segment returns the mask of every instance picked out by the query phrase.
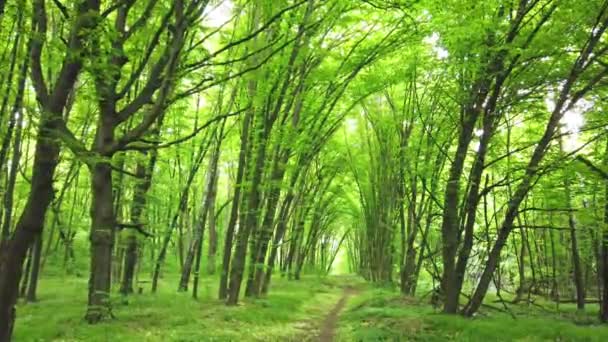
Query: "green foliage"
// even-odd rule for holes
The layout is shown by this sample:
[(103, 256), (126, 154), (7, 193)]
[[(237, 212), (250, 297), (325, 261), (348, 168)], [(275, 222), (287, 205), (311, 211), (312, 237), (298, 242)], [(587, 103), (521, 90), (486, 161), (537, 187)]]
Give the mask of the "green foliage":
[[(0, 21), (0, 135), (5, 154), (0, 162), (1, 222), (12, 218), (11, 233), (32, 192), (36, 148), (50, 143), (37, 138), (48, 114), (33, 71), (29, 69), (22, 104), (17, 101), (18, 65), (35, 66), (30, 43), (42, 43), (40, 62), (47, 93), (62, 87), (57, 76), (74, 61), (83, 62), (83, 70), (75, 70), (66, 103), (54, 109), (62, 126), (51, 131), (62, 149), (52, 178), (54, 198), (45, 216), (40, 303), (19, 306), (17, 340), (184, 340), (295, 339), (311, 327), (310, 321), (322, 318), (341, 294), (336, 282), (351, 278), (321, 278), (327, 273), (358, 273), (387, 287), (366, 290), (353, 300), (344, 318), (344, 340), (608, 340), (605, 329), (572, 325), (594, 322), (595, 305), (575, 315), (568, 304), (542, 318), (536, 307), (512, 306), (519, 318), (486, 310), (472, 321), (441, 315), (418, 299), (394, 297), (401, 271), (410, 266), (418, 294), (436, 289), (444, 267), (442, 222), (449, 199), (455, 199), (457, 247), (462, 247), (464, 226), (472, 219), (472, 248), (464, 273), (463, 300), (475, 289), (500, 231), (509, 235), (500, 247), (491, 286), (508, 298), (515, 292), (553, 308), (549, 299), (574, 299), (573, 268), (576, 251), (583, 261), (584, 285), (590, 300), (600, 291), (600, 249), (606, 224), (606, 184), (590, 166), (574, 159), (578, 154), (602, 170), (608, 170), (606, 142), (606, 38), (593, 45), (587, 43), (605, 32), (606, 2), (602, 0), (487, 0), (351, 1), (345, 0), (101, 1), (101, 11), (77, 16), (80, 1), (9, 1)], [(168, 241), (159, 295), (136, 295), (123, 301), (109, 294), (116, 319), (93, 327), (81, 322), (92, 256), (90, 235), (96, 203), (90, 166), (100, 162), (112, 164), (105, 222), (131, 223), (137, 186), (151, 182), (143, 197), (142, 232), (131, 229), (116, 234), (111, 267), (120, 278), (127, 238), (135, 236), (139, 246), (136, 278), (147, 280), (158, 261), (163, 242)], [(261, 271), (280, 266), (290, 276), (306, 274), (302, 284), (273, 278), (271, 295), (232, 309), (213, 299), (218, 280), (204, 276), (201, 302), (171, 291), (202, 220), (200, 213), (210, 192), (214, 194), (218, 252), (201, 260), (221, 260), (220, 255), (246, 255), (241, 264)], [(214, 143), (221, 147), (216, 188), (206, 186)], [(447, 191), (458, 146), (465, 146), (455, 193)], [(99, 24), (78, 34), (83, 43), (71, 49), (72, 32), (79, 19)], [(40, 35), (35, 10), (38, 3), (46, 4), (46, 32)], [(236, 227), (238, 245), (222, 250), (227, 230)], [(23, 119), (20, 148), (7, 122)], [(193, 10), (185, 25), (183, 42), (177, 39), (182, 11)], [(565, 101), (555, 123), (550, 117), (563, 89)], [(136, 175), (139, 166), (147, 163), (156, 160), (146, 177)], [(211, 245), (207, 218), (202, 246), (206, 254)], [(517, 208), (509, 208), (520, 186), (524, 194)], [(513, 225), (504, 228), (507, 210), (514, 209)], [(8, 192), (9, 171), (14, 164), (14, 190)], [(584, 64), (576, 61), (589, 46), (593, 50)], [(486, 154), (479, 153), (485, 134), (489, 137)], [(545, 147), (533, 154), (543, 137), (551, 136)], [(464, 195), (479, 185), (472, 204)], [(473, 179), (476, 162), (483, 163), (478, 179)], [(233, 202), (237, 221), (228, 228)], [(140, 128), (134, 139), (119, 140)], [(105, 125), (111, 137), (99, 138)], [(224, 135), (214, 141), (221, 122)], [(131, 103), (137, 108), (122, 117)], [(226, 14), (214, 9), (226, 5)], [(279, 256), (268, 261), (272, 250)]]

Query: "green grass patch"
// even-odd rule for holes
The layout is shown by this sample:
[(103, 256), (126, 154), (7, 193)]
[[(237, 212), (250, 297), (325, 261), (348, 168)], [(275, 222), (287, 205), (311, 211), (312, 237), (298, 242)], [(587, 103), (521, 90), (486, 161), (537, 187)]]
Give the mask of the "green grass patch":
[(509, 314), (485, 308), (477, 317), (469, 319), (459, 316), (445, 315), (440, 313), (427, 303), (419, 299), (399, 296), (393, 291), (385, 289), (370, 289), (351, 301), (342, 317), (341, 327), (338, 337), (339, 341), (517, 341), (608, 341), (608, 327), (600, 325), (596, 319), (591, 321), (592, 314), (596, 314), (594, 307), (590, 307), (589, 313), (577, 314), (566, 306), (560, 308), (561, 312), (553, 311), (545, 306), (511, 305), (511, 310), (516, 316), (515, 320)]
[(123, 298), (117, 294), (112, 300), (115, 318), (96, 325), (88, 325), (83, 318), (86, 307), (87, 279), (71, 277), (48, 277), (41, 280), (39, 302), (19, 305), (14, 341), (217, 341), (263, 341), (296, 340), (301, 336), (309, 336), (341, 295), (342, 290), (329, 280), (314, 276), (304, 277), (299, 281), (288, 281), (277, 276), (273, 281), (271, 292), (267, 298), (243, 300), (237, 307), (226, 307), (223, 302), (216, 299), (218, 278), (205, 278), (199, 291), (202, 297), (198, 300), (191, 299), (191, 293), (176, 293), (177, 278), (171, 277), (163, 281), (157, 294), (146, 293)]

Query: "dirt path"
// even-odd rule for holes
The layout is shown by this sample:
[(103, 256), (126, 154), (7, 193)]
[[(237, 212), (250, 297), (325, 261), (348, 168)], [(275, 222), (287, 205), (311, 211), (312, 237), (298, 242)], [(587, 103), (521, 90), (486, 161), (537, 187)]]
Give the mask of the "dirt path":
[(340, 300), (336, 304), (326, 317), (321, 326), (320, 332), (316, 340), (320, 342), (329, 342), (334, 341), (336, 331), (340, 313), (346, 304), (348, 300), (348, 298), (356, 292), (355, 288), (348, 287), (344, 289), (344, 293)]

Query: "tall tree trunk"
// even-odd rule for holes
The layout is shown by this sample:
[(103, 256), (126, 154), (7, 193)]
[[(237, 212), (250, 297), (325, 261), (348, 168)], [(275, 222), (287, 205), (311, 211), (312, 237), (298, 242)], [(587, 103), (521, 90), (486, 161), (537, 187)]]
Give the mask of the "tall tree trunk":
[(251, 285), (250, 293), (257, 296), (261, 294), (262, 286), (262, 282), (264, 278), (265, 271), (264, 267), (269, 244), (273, 236), (274, 218), (279, 202), (282, 181), (285, 173), (285, 165), (289, 159), (290, 149), (278, 155), (276, 159), (270, 176), (270, 180), (272, 187), (267, 196), (267, 201), (266, 210), (262, 224), (259, 238), (258, 249), (254, 260), (255, 266), (255, 273), (253, 282)]
[(278, 226), (275, 233), (270, 254), (267, 261), (266, 266), (267, 269), (265, 273), (260, 293), (264, 295), (268, 292), (276, 258), (284, 236), (288, 226), (288, 222), (293, 200), (295, 196), (294, 191), (295, 191), (294, 187), (298, 178), (299, 171), (295, 171), (297, 172), (291, 176), (291, 182), (289, 190), (282, 204), (279, 216)]
[(573, 91), (577, 83), (579, 76), (593, 63), (587, 63), (588, 59), (593, 55), (594, 49), (608, 27), (608, 7), (603, 5), (602, 10), (598, 15), (597, 26), (590, 34), (587, 42), (572, 65), (566, 80), (561, 88), (543, 134), (535, 148), (525, 170), (525, 173), (514, 194), (507, 206), (505, 216), (498, 232), (496, 241), (490, 253), (479, 282), (472, 297), (467, 304), (463, 312), (467, 316), (474, 314), (480, 307), (498, 263), (502, 249), (506, 243), (510, 233), (513, 228), (513, 223), (518, 213), (519, 207), (533, 185), (538, 172), (539, 167), (556, 132), (559, 122), (567, 110), (571, 108), (590, 90), (599, 82), (605, 78), (605, 72), (599, 73), (583, 86), (581, 90)]
[(481, 182), (485, 164), (485, 159), (489, 146), (490, 140), (494, 132), (494, 124), (496, 120), (496, 114), (492, 112), (486, 112), (483, 119), (483, 132), (480, 139), (479, 148), (469, 175), (469, 188), (464, 207), (464, 217), (462, 217), (464, 224), (464, 236), (456, 264), (454, 282), (451, 286), (453, 290), (447, 294), (446, 303), (450, 303), (450, 309), (458, 309), (459, 298), (463, 285), (468, 261), (473, 247), (474, 239), (474, 229), (478, 205), (480, 200), (480, 194)]
[(520, 205), (531, 188), (533, 180), (538, 171), (538, 167), (544, 156), (555, 132), (559, 121), (563, 114), (562, 110), (571, 84), (566, 84), (562, 91), (560, 102), (556, 104), (556, 107), (548, 123), (543, 136), (537, 145), (529, 162), (526, 169), (526, 173), (510, 201), (506, 210), (505, 216), (498, 232), (495, 243), (487, 259), (485, 267), (475, 291), (473, 295), (467, 304), (463, 312), (465, 315), (469, 316), (476, 312), (481, 305), (486, 293), (492, 277), (497, 265), (502, 249), (506, 243), (510, 233), (513, 228), (513, 223), (517, 215)]
[[(136, 174), (139, 179), (135, 187), (131, 209), (131, 223), (141, 228), (147, 220), (143, 219), (143, 213), (146, 207), (147, 201), (147, 194), (152, 184), (152, 179), (158, 155), (158, 153), (155, 149), (150, 152), (150, 159), (145, 167), (142, 161), (136, 165)], [(129, 294), (133, 292), (133, 282), (136, 266), (138, 262), (138, 256), (140, 253), (138, 246), (138, 237), (134, 228), (130, 230), (127, 235), (126, 247), (124, 261), (124, 268), (121, 289), (121, 293), (125, 295)], [(160, 119), (153, 136), (158, 137), (158, 131), (163, 121)]]
[(40, 123), (38, 135), (36, 142), (36, 150), (32, 167), (31, 188), (22, 213), (17, 223), (14, 235), (7, 241), (2, 249), (2, 255), (0, 261), (0, 342), (10, 341), (15, 315), (15, 305), (18, 292), (18, 286), (21, 279), (23, 264), (28, 248), (42, 232), (46, 212), (53, 198), (53, 177), (58, 160), (60, 148), (58, 142), (51, 133), (55, 129), (57, 122), (43, 117)]
[[(214, 200), (209, 203), (209, 211), (208, 216), (209, 223), (208, 227), (209, 231), (209, 240), (207, 256), (207, 274), (214, 275), (216, 270), (216, 259), (218, 243), (218, 238), (216, 218), (216, 201)], [(215, 183), (213, 186), (214, 189), (217, 193), (217, 184), (218, 180), (216, 176)]]
[[(211, 158), (207, 172), (205, 184), (204, 193), (201, 197), (201, 202), (200, 211), (195, 221), (195, 227), (193, 231), (193, 238), (183, 266), (178, 291), (185, 291), (187, 290), (193, 265), (195, 265), (195, 287), (198, 283), (198, 280), (204, 233), (207, 217), (209, 213), (210, 201), (215, 201), (215, 186), (217, 175), (217, 169), (219, 157), (219, 152), (221, 140), (218, 136), (218, 133), (216, 129), (213, 140), (215, 141), (213, 154)], [(224, 121), (222, 124), (219, 134), (220, 138), (223, 133)], [(197, 291), (196, 287), (193, 292), (196, 299)]]
[(13, 147), (10, 168), (8, 172), (8, 177), (6, 190), (3, 197), (4, 211), (4, 216), (2, 222), (2, 229), (0, 235), (0, 240), (4, 241), (9, 238), (12, 221), (13, 209), (13, 199), (16, 180), (21, 154), (21, 148), (23, 121), (24, 114), (22, 110), (25, 86), (25, 82), (27, 77), (28, 63), (26, 58), (22, 64), (20, 70), (17, 93), (14, 101), (9, 120), (9, 124), (0, 152), (0, 176), (4, 168), (5, 160), (5, 156), (8, 151), (10, 141), (14, 127), (16, 127), (15, 137), (13, 141)]
[[(600, 278), (602, 285), (602, 294), (600, 308), (600, 320), (605, 323), (608, 322), (608, 179), (604, 179), (605, 187), (604, 210), (604, 223), (600, 231), (601, 257), (601, 274)], [(607, 140), (604, 158), (604, 166), (608, 168), (608, 140)]]
[[(578, 310), (584, 310), (585, 302), (585, 289), (581, 261), (579, 251), (575, 216), (573, 210), (568, 210), (568, 219), (570, 231), (570, 237), (573, 268), (574, 269), (573, 276), (576, 292), (576, 301)], [(564, 185), (568, 208), (573, 209), (569, 175), (565, 175)]]
[[(241, 139), (239, 157), (238, 163), (231, 209), (229, 220), (225, 236), (222, 263), (222, 269), (220, 277), (220, 281), (218, 297), (222, 300), (226, 299), (228, 291), (228, 279), (232, 252), (232, 248), (237, 220), (239, 216), (239, 204), (241, 201), (241, 194), (243, 185), (246, 163), (247, 156), (249, 148), (248, 142), (250, 135), (249, 131), (253, 112), (247, 110), (243, 123), (240, 139)], [(250, 89), (255, 88), (254, 84), (250, 84)]]
[(261, 181), (264, 169), (264, 165), (266, 153), (266, 144), (270, 130), (270, 124), (262, 117), (258, 119), (257, 136), (257, 140), (255, 163), (252, 172), (251, 184), (247, 192), (247, 210), (246, 219), (239, 231), (237, 235), (237, 242), (232, 260), (232, 264), (230, 270), (230, 279), (226, 304), (230, 305), (235, 305), (237, 304), (246, 261), (247, 249), (250, 234), (257, 224), (260, 206), (260, 193)]
[(178, 291), (186, 291), (192, 269), (193, 263), (195, 268), (195, 273), (194, 282), (195, 288), (192, 292), (196, 299), (196, 294), (199, 274), (204, 233), (206, 222), (208, 215), (214, 215), (214, 213), (209, 213), (211, 202), (215, 202), (216, 192), (215, 186), (217, 179), (219, 157), (225, 121), (223, 121), (219, 130), (214, 133), (214, 147), (206, 177), (204, 195), (200, 197), (202, 201), (199, 214), (196, 220), (196, 225), (194, 233), (194, 237), (183, 267)]
[(163, 236), (159, 253), (154, 264), (154, 269), (152, 279), (152, 292), (155, 293), (158, 286), (158, 280), (160, 276), (161, 267), (164, 262), (172, 235), (173, 231), (179, 226), (181, 230), (181, 224), (179, 224), (180, 216), (182, 220), (186, 213), (190, 188), (203, 161), (212, 139), (209, 139), (201, 143), (197, 157), (189, 172), (187, 180), (180, 194), (178, 208), (172, 219), (168, 228)]
[(215, 147), (210, 161), (206, 192), (204, 199), (202, 216), (199, 221), (200, 228), (201, 230), (199, 243), (197, 247), (193, 285), (193, 298), (198, 298), (198, 286), (200, 274), (200, 267), (202, 255), (203, 233), (206, 222), (209, 216), (213, 217), (215, 214), (213, 207), (216, 200), (217, 191), (216, 187), (218, 178), (218, 167), (221, 151), (221, 146), (224, 132), (225, 120), (223, 120), (220, 128), (215, 137)]
[[(110, 303), (112, 254), (116, 224), (114, 213), (112, 189), (112, 170), (109, 161), (99, 161), (91, 168), (93, 197), (91, 204), (91, 220), (92, 224), (90, 233), (91, 253), (90, 273), (88, 297), (88, 306), (85, 318), (89, 323), (96, 323), (107, 317), (112, 316)], [(111, 131), (104, 131), (102, 126), (100, 136), (112, 135)]]
[(473, 130), (477, 119), (477, 112), (465, 112), (465, 119), (462, 123), (456, 153), (451, 166), (445, 192), (443, 216), (441, 231), (442, 231), (442, 260), (443, 264), (442, 291), (445, 298), (443, 311), (446, 313), (456, 313), (458, 309), (459, 292), (457, 287), (456, 258), (458, 248), (459, 234), (459, 226), (458, 209), (460, 186), (460, 179), (463, 171), (467, 150), (472, 137)]

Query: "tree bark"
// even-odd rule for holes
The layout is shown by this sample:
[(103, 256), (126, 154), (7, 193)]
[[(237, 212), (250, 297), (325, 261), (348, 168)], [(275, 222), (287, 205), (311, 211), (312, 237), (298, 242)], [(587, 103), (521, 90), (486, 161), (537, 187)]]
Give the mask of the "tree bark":
[[(2, 231), (0, 239), (5, 240), (9, 238), (12, 223), (13, 209), (13, 204), (14, 192), (19, 165), (21, 157), (21, 144), (23, 136), (23, 122), (24, 112), (18, 112), (22, 109), (27, 67), (27, 61), (25, 61), (22, 67), (22, 72), (17, 97), (15, 101), (11, 117), (13, 122), (14, 119), (16, 128), (11, 159), (11, 164), (8, 173), (7, 187), (3, 197), (4, 211), (4, 216), (2, 222)], [(9, 127), (12, 125), (9, 122)]]
[(281, 156), (277, 156), (270, 177), (270, 181), (273, 185), (267, 196), (267, 202), (265, 215), (262, 223), (258, 246), (254, 260), (251, 261), (255, 263), (255, 275), (250, 289), (247, 289), (251, 295), (260, 296), (265, 272), (264, 267), (269, 244), (273, 236), (274, 218), (279, 203), (280, 195), (280, 188), (285, 172), (284, 166), (287, 162), (290, 152), (288, 148)]
[(34, 302), (38, 299), (36, 295), (40, 270), (41, 262), (41, 256), (43, 243), (43, 239), (42, 235), (37, 237), (35, 242), (32, 247), (31, 273), (29, 279), (29, 281), (26, 296), (26, 300), (29, 302)]
[[(584, 310), (585, 304), (585, 297), (586, 295), (580, 255), (579, 252), (576, 224), (576, 220), (573, 211), (568, 211), (568, 219), (570, 230), (570, 236), (573, 270), (573, 279), (576, 291), (576, 301), (578, 310)], [(569, 175), (565, 175), (564, 187), (568, 205), (568, 208), (572, 209), (572, 201)]]
[(208, 176), (206, 194), (203, 205), (203, 211), (199, 223), (201, 231), (200, 236), (199, 243), (197, 247), (193, 285), (193, 298), (198, 298), (198, 286), (200, 274), (200, 267), (202, 255), (203, 234), (205, 225), (208, 217), (210, 217), (210, 221), (214, 219), (215, 213), (213, 208), (216, 200), (217, 190), (216, 188), (218, 176), (218, 164), (221, 152), (221, 147), (223, 136), (225, 120), (221, 124), (220, 131), (216, 133), (215, 146), (209, 167), (209, 172)]
[[(70, 55), (65, 57), (64, 63), (57, 77), (53, 91), (49, 92), (44, 81), (41, 64), (43, 41), (31, 38), (29, 45), (32, 68), (32, 80), (42, 111), (39, 123), (32, 169), (31, 186), (24, 209), (17, 223), (14, 235), (3, 243), (2, 252), (0, 256), (0, 342), (8, 342), (11, 338), (15, 317), (15, 306), (23, 264), (28, 248), (42, 232), (46, 213), (54, 195), (53, 185), (53, 177), (58, 162), (60, 147), (55, 135), (61, 124), (63, 111), (67, 103), (68, 96), (74, 85), (82, 67), (82, 60), (77, 56)], [(86, 0), (79, 3), (77, 7), (77, 17), (68, 38), (68, 46), (73, 51), (82, 51), (83, 39), (82, 32), (94, 27), (96, 21), (86, 17), (92, 12), (96, 14), (99, 10), (99, 0)], [(38, 0), (34, 5), (33, 31), (45, 36), (47, 27), (46, 9), (42, 0)]]
[(230, 279), (226, 304), (228, 305), (235, 305), (237, 304), (246, 261), (247, 249), (250, 234), (256, 225), (258, 220), (260, 203), (260, 192), (261, 180), (264, 169), (264, 164), (266, 153), (266, 143), (270, 130), (269, 124), (265, 122), (263, 117), (258, 119), (258, 124), (256, 128), (258, 133), (255, 159), (255, 163), (253, 168), (250, 188), (247, 189), (247, 212), (243, 226), (239, 230), (237, 237), (237, 241), (230, 271)]
[[(113, 205), (112, 182), (112, 170), (109, 161), (102, 161), (91, 167), (93, 196), (91, 204), (91, 220), (92, 224), (90, 233), (91, 255), (88, 301), (88, 306), (85, 318), (89, 323), (96, 323), (112, 315), (110, 302), (112, 254), (116, 224)], [(103, 140), (112, 134), (111, 130), (105, 130), (101, 127), (97, 138)]]
[[(232, 252), (232, 248), (235, 232), (236, 225), (239, 215), (239, 205), (242, 199), (241, 196), (245, 172), (246, 163), (249, 147), (248, 143), (250, 126), (253, 113), (252, 111), (247, 111), (243, 123), (240, 139), (241, 140), (238, 164), (231, 209), (229, 220), (225, 236), (222, 263), (222, 269), (220, 279), (219, 291), (218, 296), (220, 300), (226, 299), (228, 291), (228, 279)], [(250, 89), (256, 88), (254, 84), (250, 83)]]
[[(602, 285), (602, 293), (600, 308), (600, 320), (604, 323), (608, 322), (608, 179), (604, 179), (605, 186), (604, 211), (604, 225), (600, 231), (601, 259), (601, 274), (600, 278)], [(607, 140), (604, 158), (604, 166), (608, 168), (608, 140)]]
[(460, 186), (460, 179), (463, 171), (467, 150), (472, 137), (474, 126), (479, 112), (473, 111), (469, 112), (467, 111), (461, 128), (456, 152), (450, 169), (449, 176), (445, 191), (443, 217), (441, 230), (442, 234), (442, 259), (443, 265), (442, 288), (445, 299), (443, 311), (446, 313), (456, 313), (458, 309), (459, 292), (456, 285), (457, 281), (456, 268), (456, 258), (458, 247), (459, 226), (458, 209)]
[[(216, 201), (214, 200), (209, 203), (209, 219), (208, 217), (209, 223), (208, 227), (209, 231), (209, 240), (207, 258), (207, 274), (214, 275), (216, 270), (216, 259), (218, 243), (218, 238), (216, 218)], [(217, 191), (217, 183), (218, 181), (216, 176), (215, 183), (213, 187), (216, 193)]]
[(10, 341), (15, 315), (15, 305), (17, 297), (18, 287), (21, 278), (23, 264), (29, 247), (41, 233), (43, 228), (45, 215), (53, 197), (53, 177), (59, 155), (59, 145), (50, 132), (55, 128), (56, 121), (51, 121), (44, 117), (40, 124), (36, 145), (31, 182), (31, 189), (27, 199), (25, 207), (17, 223), (14, 235), (8, 240), (2, 249), (3, 253), (0, 263), (0, 341)]

